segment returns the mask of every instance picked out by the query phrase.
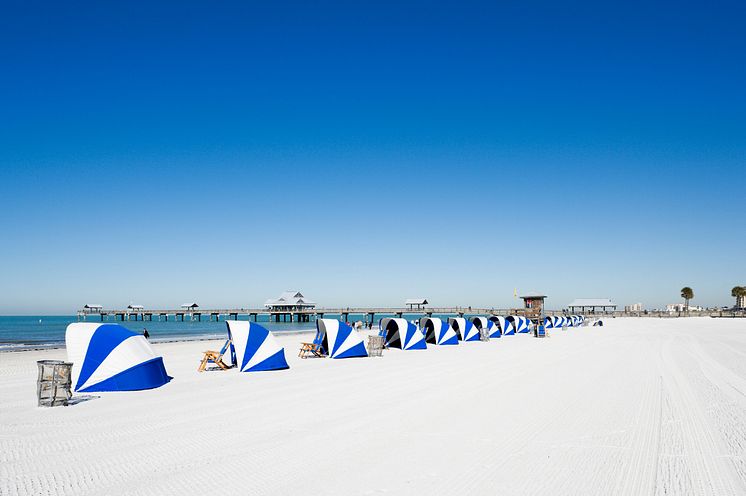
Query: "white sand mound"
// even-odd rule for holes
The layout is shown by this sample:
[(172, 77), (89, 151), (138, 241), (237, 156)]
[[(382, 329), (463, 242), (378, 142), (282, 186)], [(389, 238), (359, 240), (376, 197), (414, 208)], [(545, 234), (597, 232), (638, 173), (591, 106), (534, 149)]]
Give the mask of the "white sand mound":
[(694, 319), (607, 319), (605, 327), (554, 330), (551, 339), (540, 340), (525, 335), (418, 351), (388, 350), (382, 358), (338, 360), (296, 358), (298, 343), (308, 336), (281, 336), (291, 370), (248, 374), (235, 371), (196, 373), (200, 352), (221, 343), (190, 342), (155, 345), (174, 380), (158, 390), (124, 393), (101, 393), (98, 398), (66, 408), (40, 409), (35, 406), (36, 359), (64, 358), (64, 350), (0, 354), (0, 494), (138, 495), (191, 494), (460, 494), (634, 495), (639, 494), (712, 495), (746, 494), (746, 320)]

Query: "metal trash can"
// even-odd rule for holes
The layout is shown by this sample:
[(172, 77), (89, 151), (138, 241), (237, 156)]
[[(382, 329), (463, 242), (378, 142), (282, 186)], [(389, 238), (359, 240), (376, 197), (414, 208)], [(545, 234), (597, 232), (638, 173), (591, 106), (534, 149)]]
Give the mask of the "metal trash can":
[(489, 330), (486, 328), (481, 328), (479, 329), (480, 333), (480, 341), (489, 341), (490, 339), (489, 334)]
[(381, 357), (384, 346), (384, 336), (369, 335), (368, 338), (368, 353), (369, 357)]
[(43, 360), (37, 361), (38, 369), (37, 390), (38, 406), (49, 407), (67, 405), (68, 400), (72, 397), (71, 388), (71, 379), (72, 363), (58, 360)]

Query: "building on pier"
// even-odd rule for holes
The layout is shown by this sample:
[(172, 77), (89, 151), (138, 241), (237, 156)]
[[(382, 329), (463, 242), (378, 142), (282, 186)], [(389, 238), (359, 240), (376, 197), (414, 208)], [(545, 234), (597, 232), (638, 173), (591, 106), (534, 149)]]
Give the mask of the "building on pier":
[(99, 313), (103, 310), (103, 306), (99, 304), (85, 304), (83, 308), (83, 313)]
[(186, 310), (190, 310), (193, 311), (199, 308), (199, 306), (197, 303), (193, 302), (191, 303), (185, 303), (181, 305), (181, 308)]
[(423, 310), (428, 303), (427, 299), (423, 298), (410, 298), (405, 301), (405, 305), (411, 310)]
[(285, 291), (277, 298), (269, 299), (264, 303), (264, 307), (271, 312), (288, 312), (309, 311), (315, 309), (316, 303), (308, 299), (299, 291)]
[(610, 310), (612, 311), (616, 310), (617, 306), (610, 298), (580, 298), (572, 301), (568, 306), (570, 313), (587, 313), (585, 312), (594, 313), (605, 313)]

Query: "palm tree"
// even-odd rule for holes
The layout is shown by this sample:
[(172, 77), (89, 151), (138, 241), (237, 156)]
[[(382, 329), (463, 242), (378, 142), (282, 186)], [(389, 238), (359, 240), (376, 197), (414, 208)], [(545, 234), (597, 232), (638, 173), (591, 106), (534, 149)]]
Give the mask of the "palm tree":
[(685, 307), (687, 312), (689, 308), (689, 300), (693, 299), (694, 297), (694, 293), (691, 287), (685, 287), (681, 289), (681, 297), (685, 299)]
[(732, 288), (731, 295), (732, 297), (736, 298), (736, 306), (738, 306), (739, 301), (742, 297), (746, 296), (746, 287), (742, 286), (734, 286), (736, 287)]

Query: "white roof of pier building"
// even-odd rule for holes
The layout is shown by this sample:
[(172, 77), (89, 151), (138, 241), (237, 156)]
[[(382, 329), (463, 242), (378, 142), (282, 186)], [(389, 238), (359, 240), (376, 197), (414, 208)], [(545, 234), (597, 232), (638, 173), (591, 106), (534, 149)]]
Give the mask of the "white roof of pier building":
[(294, 307), (313, 308), (316, 306), (316, 302), (309, 300), (299, 291), (285, 291), (277, 298), (269, 299), (265, 301), (264, 306), (268, 308), (279, 307)]
[(581, 298), (573, 300), (567, 307), (616, 307), (616, 304), (612, 302), (612, 300), (608, 298)]
[(98, 304), (86, 304), (84, 307), (84, 308), (89, 309), (102, 309), (103, 307), (102, 305)]
[(199, 306), (197, 303), (193, 302), (191, 303), (185, 303), (181, 305), (181, 308), (198, 308)]
[(425, 305), (429, 304), (426, 298), (410, 298), (405, 301), (405, 305)]
[(126, 308), (134, 310), (140, 310), (144, 309), (144, 307), (143, 305), (131, 304)]

